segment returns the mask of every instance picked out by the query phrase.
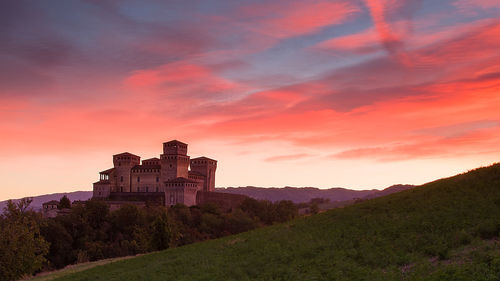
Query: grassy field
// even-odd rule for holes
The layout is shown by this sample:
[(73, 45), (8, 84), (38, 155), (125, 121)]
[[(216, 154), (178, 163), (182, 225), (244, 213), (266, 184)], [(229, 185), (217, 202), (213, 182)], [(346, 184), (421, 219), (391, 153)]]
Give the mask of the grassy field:
[(92, 268), (96, 266), (102, 265), (130, 258), (133, 258), (130, 256), (126, 256), (128, 257), (123, 257), (107, 259), (91, 262), (82, 263), (68, 266), (63, 269), (50, 272), (44, 272), (37, 275), (33, 277), (29, 277), (21, 280), (40, 281), (44, 281), (53, 280), (60, 277)]
[(55, 276), (57, 280), (385, 280), (500, 280), (500, 164), (479, 169), (447, 179), (440, 180), (396, 194), (359, 203), (346, 207), (241, 234), (186, 246), (98, 266), (79, 272)]

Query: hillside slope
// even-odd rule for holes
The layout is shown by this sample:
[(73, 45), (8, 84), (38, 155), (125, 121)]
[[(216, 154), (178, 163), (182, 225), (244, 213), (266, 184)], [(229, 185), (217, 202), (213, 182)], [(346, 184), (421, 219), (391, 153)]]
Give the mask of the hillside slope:
[(498, 280), (500, 276), (500, 163), (490, 167), (478, 169), (462, 175), (436, 181), (405, 191), (363, 202), (341, 209), (336, 209), (317, 215), (298, 219), (291, 222), (220, 239), (186, 246), (101, 266), (56, 280)]

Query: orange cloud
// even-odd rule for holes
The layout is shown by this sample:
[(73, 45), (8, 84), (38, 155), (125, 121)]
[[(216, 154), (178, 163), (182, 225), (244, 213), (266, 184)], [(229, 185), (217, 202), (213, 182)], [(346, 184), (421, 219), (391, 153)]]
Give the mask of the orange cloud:
[(289, 161), (297, 160), (305, 158), (312, 156), (311, 155), (303, 153), (299, 153), (301, 154), (282, 155), (275, 156), (264, 159), (264, 161), (269, 162)]

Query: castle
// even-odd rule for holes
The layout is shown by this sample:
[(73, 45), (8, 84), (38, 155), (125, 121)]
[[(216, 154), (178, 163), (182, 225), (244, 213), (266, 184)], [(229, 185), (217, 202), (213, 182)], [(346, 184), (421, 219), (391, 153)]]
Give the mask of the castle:
[(210, 197), (215, 190), (215, 174), (217, 166), (217, 161), (206, 157), (191, 158), (187, 154), (187, 144), (176, 140), (163, 143), (163, 154), (158, 158), (145, 159), (141, 161), (139, 156), (127, 152), (113, 155), (113, 168), (100, 172), (100, 180), (93, 184), (93, 198), (97, 199), (127, 201), (134, 197), (143, 201), (160, 200), (162, 205), (171, 206), (177, 204), (183, 204), (189, 206), (195, 205), (203, 198)]

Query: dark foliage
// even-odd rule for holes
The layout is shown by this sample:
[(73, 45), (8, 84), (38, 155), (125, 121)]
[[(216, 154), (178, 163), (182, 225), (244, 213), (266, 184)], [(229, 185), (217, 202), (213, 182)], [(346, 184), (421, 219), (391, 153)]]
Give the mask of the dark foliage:
[[(442, 280), (473, 280), (496, 281), (500, 279), (500, 163), (450, 178), (440, 180), (384, 197), (359, 202), (349, 206), (271, 226), (206, 243), (202, 243), (108, 264), (65, 276), (58, 280), (385, 280), (437, 281)], [(286, 218), (278, 209), (287, 209), (287, 203), (270, 207), (269, 203), (246, 200), (240, 210), (261, 225), (267, 220)], [(204, 226), (221, 225), (214, 212), (204, 213), (205, 208), (186, 208), (185, 218)], [(208, 214), (207, 221), (202, 220)], [(267, 215), (268, 210), (273, 216)]]
[(65, 194), (60, 200), (58, 205), (58, 209), (62, 209), (69, 208), (67, 209), (71, 208), (71, 202), (67, 196)]
[(31, 202), (27, 199), (23, 199), (15, 204), (9, 201), (3, 215), (0, 215), (0, 280), (16, 280), (24, 275), (33, 273), (41, 269), (45, 260), (44, 256), (48, 250), (48, 244), (40, 235), (39, 227), (42, 223), (40, 215), (27, 209)]
[(224, 212), (216, 205), (210, 203), (199, 206), (188, 207), (183, 205), (177, 205), (169, 208), (157, 207), (138, 208), (134, 205), (126, 205), (111, 213), (108, 206), (104, 201), (94, 200), (87, 201), (85, 205), (75, 205), (69, 214), (45, 220), (41, 227), (41, 234), (50, 244), (49, 250), (45, 257), (48, 261), (45, 265), (46, 270), (62, 268), (67, 265), (76, 263), (149, 252), (238, 233), (250, 230), (260, 226), (288, 220), (297, 216), (297, 209), (291, 201), (285, 201), (274, 203), (250, 199), (241, 207), (230, 211)]

